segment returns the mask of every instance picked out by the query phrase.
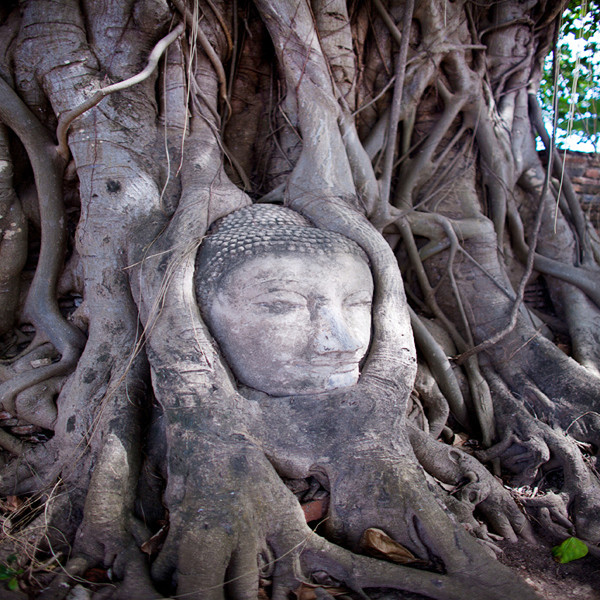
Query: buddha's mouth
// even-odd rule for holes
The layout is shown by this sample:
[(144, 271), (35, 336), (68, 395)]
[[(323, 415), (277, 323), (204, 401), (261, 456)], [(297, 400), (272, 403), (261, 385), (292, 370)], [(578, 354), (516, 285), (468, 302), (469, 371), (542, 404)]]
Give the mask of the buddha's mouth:
[(354, 371), (358, 368), (358, 362), (350, 362), (341, 363), (337, 362), (319, 363), (312, 362), (309, 367), (311, 371), (321, 374), (339, 374), (350, 373)]
[(288, 373), (289, 378), (286, 382), (279, 379), (268, 393), (274, 396), (301, 396), (323, 394), (339, 388), (345, 388), (355, 384), (359, 376), (359, 366), (357, 362), (347, 363), (342, 364), (329, 362), (316, 365), (312, 363), (307, 364), (295, 363), (293, 372)]

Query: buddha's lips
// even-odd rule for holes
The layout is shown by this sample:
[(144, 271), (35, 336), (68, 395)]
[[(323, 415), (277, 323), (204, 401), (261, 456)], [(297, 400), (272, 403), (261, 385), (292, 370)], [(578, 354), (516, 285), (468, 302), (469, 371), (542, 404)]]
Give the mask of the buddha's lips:
[(315, 363), (313, 362), (308, 365), (308, 368), (313, 371), (320, 372), (344, 373), (353, 371), (358, 367), (358, 363), (359, 362), (355, 361), (350, 363)]

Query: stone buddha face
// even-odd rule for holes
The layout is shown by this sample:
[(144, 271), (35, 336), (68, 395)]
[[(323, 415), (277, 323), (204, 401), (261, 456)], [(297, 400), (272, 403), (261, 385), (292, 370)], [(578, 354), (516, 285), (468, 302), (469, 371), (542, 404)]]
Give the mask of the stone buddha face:
[[(359, 366), (368, 349), (371, 332), (371, 305), (373, 293), (373, 281), (366, 259), (360, 256), (360, 251), (346, 252), (349, 240), (338, 245), (333, 237), (322, 240), (320, 231), (313, 228), (308, 240), (283, 242), (267, 238), (265, 243), (248, 252), (249, 243), (241, 243), (243, 259), (238, 258), (216, 278), (211, 292), (198, 294), (203, 317), (235, 375), (242, 384), (274, 396), (316, 394), (356, 384), (359, 376)], [(196, 279), (197, 290), (204, 284), (201, 276)], [(311, 241), (322, 248), (311, 248)]]

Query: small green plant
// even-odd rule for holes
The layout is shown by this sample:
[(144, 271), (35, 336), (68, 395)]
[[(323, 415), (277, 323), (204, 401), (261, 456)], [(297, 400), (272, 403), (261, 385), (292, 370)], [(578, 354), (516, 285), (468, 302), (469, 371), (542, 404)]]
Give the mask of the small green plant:
[(16, 557), (14, 554), (7, 557), (7, 564), (0, 564), (0, 581), (6, 581), (6, 586), (12, 591), (18, 590), (18, 576), (23, 573), (23, 569), (18, 569), (16, 565)]
[(560, 544), (552, 548), (552, 554), (557, 562), (564, 564), (583, 557), (588, 554), (588, 548), (584, 542), (575, 537), (571, 537), (566, 539)]

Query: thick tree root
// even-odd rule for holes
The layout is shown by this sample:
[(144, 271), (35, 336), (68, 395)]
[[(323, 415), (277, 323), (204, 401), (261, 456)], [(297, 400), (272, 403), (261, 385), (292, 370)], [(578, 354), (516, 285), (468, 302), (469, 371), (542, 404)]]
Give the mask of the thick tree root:
[[(446, 573), (429, 572), (393, 564), (356, 554), (327, 541), (309, 529), (296, 499), (282, 483), (270, 465), (253, 449), (237, 442), (225, 453), (222, 439), (216, 446), (206, 445), (206, 435), (195, 448), (201, 453), (201, 446), (210, 452), (211, 462), (220, 475), (217, 482), (200, 469), (194, 478), (189, 472), (187, 491), (181, 503), (171, 504), (171, 527), (167, 541), (153, 567), (153, 576), (159, 582), (177, 582), (177, 596), (184, 594), (193, 599), (223, 599), (225, 592), (240, 600), (255, 598), (258, 581), (256, 557), (267, 546), (270, 550), (265, 555), (273, 555), (272, 598), (282, 600), (302, 583), (312, 581), (311, 576), (324, 573), (361, 595), (366, 588), (383, 588), (410, 591), (441, 600), (506, 598), (512, 596), (532, 599), (538, 597), (504, 567), (488, 557), (465, 532), (455, 548), (457, 554), (446, 565)], [(200, 561), (193, 548), (212, 548)], [(458, 550), (469, 538), (467, 556)], [(225, 492), (230, 482), (236, 486)]]
[[(309, 557), (302, 559), (306, 570), (325, 570), (333, 577), (342, 582), (355, 591), (360, 592), (366, 588), (385, 588), (409, 591), (440, 600), (488, 599), (514, 597), (535, 599), (539, 597), (501, 565), (490, 562), (489, 570), (479, 568), (467, 569), (459, 574), (443, 574), (431, 573), (397, 565), (393, 565), (351, 553), (341, 548), (333, 546), (321, 538), (315, 541), (311, 540), (305, 551)], [(497, 576), (494, 586), (490, 582)]]
[[(26, 390), (45, 382), (54, 389), (56, 389), (55, 382), (50, 383), (50, 381), (56, 378), (62, 378), (66, 375), (71, 373), (76, 366), (79, 358), (78, 352), (70, 356), (64, 356), (58, 362), (45, 366), (41, 366), (32, 370), (20, 373), (12, 378), (8, 381), (0, 385), (0, 403), (4, 410), (12, 414), (18, 414), (16, 403), (17, 396)], [(35, 394), (35, 390), (31, 390), (31, 394)]]
[(567, 527), (569, 521), (575, 525), (578, 535), (595, 543), (600, 542), (600, 524), (598, 518), (600, 507), (600, 478), (586, 463), (577, 442), (564, 433), (535, 418), (516, 400), (499, 377), (488, 368), (485, 374), (498, 396), (497, 407), (498, 428), (502, 438), (495, 447), (477, 453), (478, 458), (485, 462), (499, 457), (503, 466), (515, 474), (514, 483), (518, 486), (528, 486), (532, 489), (538, 488), (548, 470), (559, 470), (563, 481), (560, 488), (561, 495), (547, 494), (548, 498), (542, 498), (528, 503), (533, 506), (542, 507), (562, 526)]
[(39, 200), (40, 216), (42, 227), (42, 238), (39, 258), (34, 277), (29, 290), (24, 312), (36, 328), (38, 334), (45, 334), (61, 357), (60, 362), (25, 373), (22, 373), (0, 386), (0, 402), (8, 412), (14, 412), (14, 399), (18, 393), (47, 379), (65, 375), (73, 370), (86, 343), (84, 334), (64, 318), (59, 310), (56, 295), (56, 286), (62, 265), (66, 241), (66, 220), (62, 194), (62, 181), (65, 164), (58, 155), (50, 134), (7, 83), (0, 77), (0, 119), (15, 132), (23, 143), (28, 154), (34, 173)]
[(21, 442), (22, 451), (17, 460), (11, 461), (4, 467), (0, 476), (0, 495), (16, 495), (31, 494), (42, 490), (51, 488), (54, 480), (54, 475), (52, 465), (54, 455), (47, 444), (30, 445)]
[(70, 590), (72, 585), (79, 582), (84, 582), (82, 576), (91, 565), (89, 560), (82, 557), (74, 557), (67, 562), (60, 574), (55, 577), (50, 585), (38, 595), (39, 600), (62, 600), (66, 597)]
[(6, 128), (0, 123), (0, 336), (12, 330), (19, 299), (20, 275), (27, 259), (27, 226), (26, 219), (19, 200), (13, 188), (13, 167), (9, 149), (9, 141)]
[[(420, 464), (432, 475), (444, 483), (455, 486), (452, 494), (460, 501), (461, 509), (470, 508), (471, 514), (476, 508), (486, 517), (486, 521), (496, 533), (515, 543), (519, 537), (533, 544), (536, 543), (533, 532), (526, 517), (518, 508), (509, 492), (502, 485), (478, 460), (459, 449), (436, 441), (432, 437), (413, 427), (409, 427), (410, 440)], [(480, 531), (479, 535), (485, 538), (485, 533)]]

